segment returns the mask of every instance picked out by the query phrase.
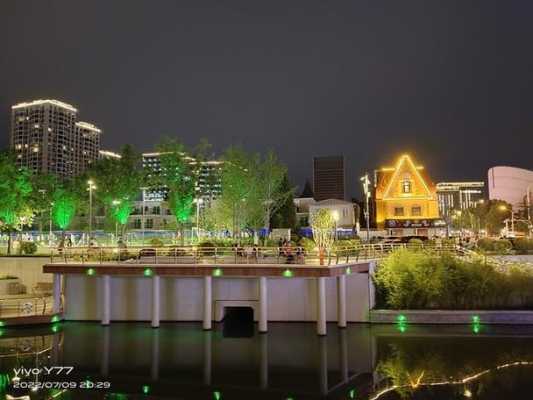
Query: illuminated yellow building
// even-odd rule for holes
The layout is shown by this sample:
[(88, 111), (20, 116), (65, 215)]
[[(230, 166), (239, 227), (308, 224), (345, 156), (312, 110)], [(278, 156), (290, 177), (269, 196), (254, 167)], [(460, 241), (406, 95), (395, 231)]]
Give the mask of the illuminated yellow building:
[(378, 170), (376, 176), (375, 199), (377, 229), (387, 229), (392, 236), (428, 236), (432, 228), (442, 227), (444, 223), (439, 218), (439, 214), (436, 187), (427, 176), (423, 167), (415, 164), (409, 155), (402, 155), (394, 167)]

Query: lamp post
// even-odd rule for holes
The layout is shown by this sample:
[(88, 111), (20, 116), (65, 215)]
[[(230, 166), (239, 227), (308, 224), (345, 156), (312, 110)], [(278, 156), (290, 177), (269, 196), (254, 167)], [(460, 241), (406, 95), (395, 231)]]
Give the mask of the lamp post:
[(365, 207), (364, 214), (366, 222), (367, 240), (368, 243), (370, 234), (369, 223), (369, 202), (371, 194), (370, 191), (370, 182), (369, 175), (367, 172), (363, 177), (359, 178), (362, 183), (363, 187), (363, 191), (365, 198)]
[(141, 187), (142, 193), (142, 214), (141, 223), (142, 241), (142, 245), (144, 245), (145, 239), (145, 207), (146, 187)]
[(50, 203), (49, 216), (49, 247), (53, 246), (52, 245), (52, 212), (54, 203), (52, 202)]
[(92, 225), (93, 219), (92, 212), (93, 190), (97, 189), (96, 188), (96, 184), (95, 186), (93, 179), (89, 179), (87, 182), (88, 186), (89, 196), (89, 245), (91, 244), (92, 234)]

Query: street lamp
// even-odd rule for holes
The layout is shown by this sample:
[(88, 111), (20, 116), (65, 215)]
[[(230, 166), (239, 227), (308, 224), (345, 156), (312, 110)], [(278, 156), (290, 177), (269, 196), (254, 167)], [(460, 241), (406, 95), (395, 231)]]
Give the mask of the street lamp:
[(199, 215), (200, 205), (203, 204), (203, 199), (201, 198), (197, 198), (193, 201), (196, 203), (196, 227), (197, 239), (199, 242)]
[(89, 245), (91, 244), (92, 234), (92, 205), (93, 190), (95, 190), (96, 186), (93, 180), (89, 179), (87, 182), (88, 186), (89, 196)]
[[(503, 212), (508, 211), (510, 212), (511, 220), (511, 230), (513, 237), (515, 232), (514, 225), (514, 213), (511, 206), (511, 208), (509, 208), (503, 204), (499, 206), (498, 209)], [(508, 232), (509, 234), (508, 225), (508, 219), (505, 220), (507, 234)]]
[(369, 240), (369, 234), (370, 236), (369, 228), (369, 216), (370, 218), (369, 210), (369, 202), (371, 194), (370, 191), (370, 181), (369, 174), (367, 173), (362, 177), (360, 179), (361, 183), (362, 181), (363, 190), (365, 198), (365, 207), (364, 214), (366, 222), (367, 239), (367, 243)]

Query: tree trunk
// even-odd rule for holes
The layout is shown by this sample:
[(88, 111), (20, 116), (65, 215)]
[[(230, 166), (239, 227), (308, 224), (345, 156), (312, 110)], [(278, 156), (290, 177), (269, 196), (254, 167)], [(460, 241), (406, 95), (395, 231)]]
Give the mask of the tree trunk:
[(324, 250), (323, 248), (319, 248), (319, 263), (322, 267), (324, 265), (325, 257)]
[(11, 236), (11, 231), (8, 231), (8, 242), (7, 251), (7, 255), (10, 255), (11, 253), (11, 243), (12, 245)]

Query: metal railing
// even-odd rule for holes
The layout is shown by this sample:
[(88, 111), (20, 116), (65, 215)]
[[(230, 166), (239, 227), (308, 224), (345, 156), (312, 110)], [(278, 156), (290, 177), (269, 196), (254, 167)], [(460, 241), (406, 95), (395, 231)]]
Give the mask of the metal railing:
[(0, 299), (0, 318), (27, 317), (33, 316), (52, 315), (53, 313), (53, 296), (24, 296), (26, 297), (8, 298)]
[[(74, 247), (51, 250), (50, 259), (51, 263), (96, 264), (229, 264), (290, 264), (313, 265), (335, 265), (361, 261), (376, 260), (381, 259), (397, 249), (415, 247), (420, 249), (421, 245), (412, 245), (400, 243), (387, 243), (385, 244), (362, 244), (354, 246), (335, 247), (329, 251), (321, 252), (317, 249), (307, 250), (299, 246), (270, 247), (254, 246), (213, 247), (193, 246), (176, 246), (154, 247), (147, 246), (125, 247)], [(422, 247), (439, 252), (451, 252), (462, 256), (460, 247), (452, 245)]]

